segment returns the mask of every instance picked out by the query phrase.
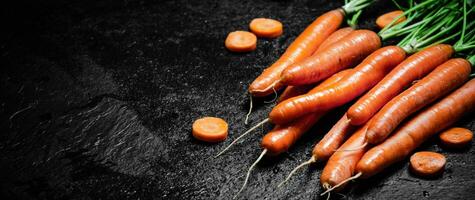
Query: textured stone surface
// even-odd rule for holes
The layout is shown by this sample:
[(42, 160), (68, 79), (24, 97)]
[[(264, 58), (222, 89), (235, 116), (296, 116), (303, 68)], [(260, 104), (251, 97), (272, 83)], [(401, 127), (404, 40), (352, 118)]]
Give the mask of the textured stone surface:
[[(19, 2), (1, 7), (3, 34), (1, 38), (0, 97), (0, 195), (13, 199), (231, 199), (242, 183), (245, 171), (260, 153), (259, 140), (270, 125), (252, 134), (228, 153), (217, 159), (211, 158), (231, 140), (215, 145), (198, 142), (191, 137), (191, 122), (202, 116), (217, 116), (226, 119), (230, 125), (230, 140), (251, 126), (242, 124), (249, 103), (245, 94), (247, 86), (264, 68), (275, 60), (312, 19), (330, 9), (338, 7), (342, 1), (317, 1), (313, 0), (293, 1), (209, 1), (135, 1), (52, 0), (46, 1)], [(353, 184), (342, 193), (351, 199), (468, 199), (473, 196), (475, 184), (475, 153), (472, 147), (457, 153), (439, 149), (434, 138), (419, 149), (439, 151), (448, 157), (448, 166), (443, 176), (432, 180), (422, 180), (408, 173), (406, 161), (396, 165), (373, 178)], [(321, 191), (318, 178), (323, 165), (318, 165), (298, 173), (283, 189), (276, 189), (277, 185), (292, 168), (309, 157), (311, 147), (341, 115), (342, 109), (330, 114), (288, 152), (276, 158), (266, 158), (257, 167), (253, 173), (248, 186), (241, 195), (241, 199), (318, 199)], [(284, 35), (274, 40), (259, 40), (257, 51), (245, 54), (234, 54), (225, 50), (223, 42), (228, 32), (247, 28), (248, 22), (254, 17), (270, 17), (282, 21), (285, 27)], [(379, 0), (361, 19), (362, 27), (372, 28), (375, 16), (392, 9)], [(263, 119), (271, 108), (271, 104), (257, 103), (257, 107), (251, 118), (251, 124)], [(472, 114), (458, 124), (475, 131), (475, 119)], [(346, 198), (335, 193), (334, 198)]]

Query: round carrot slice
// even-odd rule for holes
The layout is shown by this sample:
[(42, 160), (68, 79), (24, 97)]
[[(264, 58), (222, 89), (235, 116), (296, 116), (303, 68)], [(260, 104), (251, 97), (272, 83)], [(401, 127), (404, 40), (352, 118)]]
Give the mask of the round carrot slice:
[(446, 159), (444, 155), (438, 153), (426, 151), (421, 151), (423, 152), (418, 152), (414, 154), (410, 157), (410, 163), (412, 172), (413, 172), (417, 175), (425, 177), (428, 177), (437, 175), (442, 172), (446, 163)]
[(469, 130), (464, 128), (459, 128), (455, 127), (443, 132), (439, 135), (439, 137), (443, 145), (447, 147), (456, 149), (458, 148), (462, 148), (468, 145), (471, 141), (473, 137), (473, 133)]
[[(404, 13), (404, 12), (400, 10), (396, 10), (396, 11), (389, 12), (378, 17), (376, 21), (377, 26), (381, 29), (388, 25), (395, 19)], [(406, 17), (404, 16), (400, 17), (395, 23), (396, 24), (400, 23), (406, 20)]]
[(225, 41), (225, 45), (227, 49), (233, 52), (247, 52), (252, 51), (256, 49), (257, 39), (257, 38), (253, 33), (245, 31), (235, 31), (230, 33), (229, 33)]
[(259, 37), (266, 38), (275, 38), (283, 34), (283, 27), (282, 23), (278, 21), (273, 19), (263, 18), (256, 18), (251, 21), (250, 26), (250, 30)]
[(214, 117), (203, 117), (203, 118), (196, 120), (193, 124), (192, 129), (192, 133), (195, 138), (202, 141), (209, 142), (217, 142), (222, 141), (226, 139), (228, 134), (228, 125), (223, 119)]

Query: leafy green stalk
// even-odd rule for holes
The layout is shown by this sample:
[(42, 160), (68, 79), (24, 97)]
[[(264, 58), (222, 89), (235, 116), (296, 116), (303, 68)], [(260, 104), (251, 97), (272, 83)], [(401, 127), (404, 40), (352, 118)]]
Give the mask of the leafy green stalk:
[(352, 15), (352, 17), (347, 20), (348, 25), (354, 29), (358, 28), (357, 27), (358, 19), (361, 14), (362, 14), (362, 10), (359, 11)]
[(360, 11), (365, 8), (372, 4), (374, 0), (348, 0), (350, 1), (345, 1), (345, 5), (342, 8), (348, 16), (356, 12)]
[[(423, 20), (421, 25), (412, 32), (408, 34), (405, 38), (400, 41), (399, 45), (409, 53), (413, 53), (431, 45), (447, 42), (456, 38), (461, 34), (460, 28), (465, 29), (466, 27), (461, 26), (463, 22), (467, 15), (470, 11), (464, 13), (460, 7), (464, 7), (460, 3), (460, 1), (450, 1), (435, 12), (431, 12), (431, 14)], [(470, 45), (465, 45), (462, 47), (466, 48), (470, 47)]]
[[(404, 11), (404, 13), (397, 17), (389, 24), (380, 31), (379, 34), (383, 40), (387, 40), (387, 39), (404, 35), (411, 33), (426, 22), (426, 21), (430, 21), (435, 13), (439, 12), (440, 8), (443, 7), (444, 3), (448, 2), (450, 0), (425, 0), (417, 4), (414, 5), (414, 2), (410, 1), (410, 5), (408, 9)], [(406, 20), (400, 23), (396, 24), (396, 22), (404, 16), (406, 17)]]

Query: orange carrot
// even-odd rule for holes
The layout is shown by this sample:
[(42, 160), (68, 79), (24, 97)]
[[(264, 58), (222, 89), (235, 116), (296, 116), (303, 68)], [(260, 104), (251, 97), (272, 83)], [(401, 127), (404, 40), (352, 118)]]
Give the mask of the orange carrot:
[(252, 51), (256, 49), (257, 40), (256, 36), (252, 33), (245, 31), (235, 31), (230, 33), (229, 33), (225, 41), (225, 45), (227, 49), (233, 52), (247, 52)]
[(310, 85), (292, 86), (287, 86), (283, 92), (280, 95), (277, 102), (281, 102), (292, 97), (298, 96), (304, 94), (305, 94), (313, 88), (315, 86), (312, 84), (308, 84)]
[(458, 87), (468, 80), (471, 70), (471, 65), (467, 60), (458, 58), (448, 60), (415, 84), (391, 100), (374, 116), (372, 121), (369, 125), (366, 135), (368, 142), (372, 144), (377, 144), (384, 140), (405, 118), (441, 97), (445, 95)]
[(281, 71), (293, 63), (298, 62), (311, 55), (326, 38), (336, 30), (337, 30), (343, 21), (344, 17), (344, 13), (341, 9), (337, 9), (328, 12), (320, 16), (301, 33), (287, 49), (281, 57), (271, 66), (263, 71), (261, 75), (254, 80), (249, 87), (249, 91), (253, 96), (257, 96), (259, 97), (271, 94), (274, 90), (278, 90), (284, 86), (279, 82)]
[(280, 83), (287, 85), (302, 85), (314, 83), (327, 78), (337, 72), (343, 69), (348, 68), (358, 63), (371, 53), (381, 47), (381, 41), (378, 35), (372, 31), (366, 30), (355, 30), (335, 43), (322, 50), (322, 51), (299, 62), (294, 63), (281, 72)]
[(439, 137), (442, 143), (445, 147), (456, 149), (465, 147), (470, 144), (471, 140), (472, 142), (473, 135), (472, 131), (465, 128), (459, 128), (455, 127), (440, 133)]
[(211, 142), (217, 142), (225, 140), (228, 134), (228, 125), (223, 119), (214, 117), (205, 117), (195, 121), (192, 126), (192, 133), (195, 138), (202, 141)]
[[(256, 165), (266, 154), (271, 155), (277, 155), (288, 150), (310, 127), (323, 116), (327, 112), (321, 112), (319, 113), (313, 113), (303, 117), (285, 126), (275, 126), (274, 129), (265, 135), (261, 142), (261, 145), (264, 149), (258, 158), (251, 166), (248, 170), (243, 184), (238, 194), (244, 189), (247, 184), (250, 174), (252, 170)], [(340, 79), (342, 73), (339, 73), (324, 81), (316, 87), (308, 93), (314, 93), (331, 86)], [(229, 146), (222, 151), (218, 156), (229, 148)]]
[(279, 184), (279, 187), (289, 180), (294, 173), (299, 169), (307, 165), (309, 165), (318, 161), (323, 161), (328, 159), (340, 146), (344, 141), (346, 137), (353, 133), (356, 127), (351, 125), (348, 120), (345, 114), (320, 141), (315, 146), (312, 152), (312, 157), (307, 161), (302, 163), (292, 170), (286, 178), (286, 179)]
[[(330, 168), (329, 172), (322, 171), (322, 184), (329, 183), (334, 186), (328, 188), (322, 195), (334, 190), (340, 189), (348, 182), (360, 178), (367, 178), (373, 176), (392, 164), (402, 160), (421, 144), (436, 133), (450, 126), (465, 114), (475, 110), (475, 79), (472, 79), (460, 88), (450, 94), (440, 101), (424, 110), (400, 127), (397, 132), (382, 143), (368, 150), (360, 157), (360, 153), (368, 149), (364, 128), (360, 129), (363, 132), (359, 132), (361, 136), (359, 143), (360, 147), (354, 149), (350, 151), (341, 151), (351, 153), (354, 157), (347, 158), (343, 157), (339, 159), (339, 164), (331, 167), (328, 163), (326, 167)], [(343, 148), (345, 144), (359, 133), (355, 133), (341, 148)], [(354, 166), (353, 160), (357, 160), (356, 169)], [(372, 118), (365, 127), (374, 120)], [(330, 159), (338, 155), (336, 152)], [(333, 177), (333, 181), (329, 181)]]
[(365, 131), (368, 126), (363, 126), (346, 141), (329, 159), (322, 172), (320, 179), (322, 186), (327, 189), (335, 188), (340, 189), (345, 185), (344, 181), (351, 177), (354, 173), (356, 169), (356, 165), (368, 148), (368, 147), (362, 145), (366, 144), (365, 137)]
[(421, 144), (432, 136), (450, 126), (463, 116), (464, 114), (469, 113), (475, 109), (475, 79), (472, 79), (461, 87), (435, 104), (425, 109), (401, 127), (391, 136), (382, 143), (374, 147), (367, 152), (357, 164), (357, 171), (362, 178), (367, 178), (376, 174), (392, 164), (402, 160), (418, 147)]
[(275, 38), (283, 34), (283, 27), (282, 23), (278, 21), (273, 19), (263, 18), (256, 18), (251, 21), (250, 25), (250, 29), (253, 33), (259, 37), (266, 38)]
[[(270, 155), (277, 155), (287, 150), (293, 144), (327, 112), (323, 112), (318, 112), (309, 114), (292, 122), (284, 126), (280, 125), (275, 126), (273, 130), (266, 134), (262, 140), (261, 145), (264, 149), (267, 149)], [(320, 84), (308, 92), (309, 94), (316, 93), (329, 87), (331, 87), (338, 82), (354, 69), (349, 69), (340, 72), (336, 74), (324, 81)]]
[[(280, 96), (277, 102), (281, 102), (292, 97), (298, 96), (307, 93), (313, 88), (312, 85), (304, 85), (300, 86), (287, 86), (287, 87)], [(326, 86), (326, 84), (330, 85), (339, 81), (348, 74), (352, 73), (352, 69), (347, 69), (337, 73), (326, 80), (324, 81)], [(321, 87), (317, 87), (320, 88), (321, 90)]]
[[(318, 48), (313, 54), (314, 55), (318, 53), (332, 44), (340, 40), (347, 35), (353, 31), (354, 31), (354, 29), (350, 27), (345, 27), (347, 28), (342, 28), (336, 31), (329, 36)], [(281, 102), (289, 98), (304, 94), (308, 92), (313, 84), (308, 84), (310, 85), (289, 86), (287, 86), (280, 96), (278, 102)], [(346, 70), (342, 71), (348, 72), (350, 72)]]
[[(392, 69), (405, 59), (405, 53), (402, 48), (395, 46), (388, 46), (380, 49), (373, 53), (354, 69), (353, 73), (348, 75), (336, 84), (324, 90), (314, 93), (299, 96), (288, 99), (276, 105), (269, 115), (270, 121), (276, 124), (284, 124), (302, 116), (317, 111), (328, 110), (347, 103), (365, 92), (375, 85)], [(357, 30), (352, 33), (358, 32)]]
[(288, 150), (296, 141), (316, 123), (326, 112), (320, 113), (314, 113), (303, 117), (288, 125), (283, 126), (279, 125), (275, 126), (274, 129), (265, 135), (262, 140), (261, 145), (263, 148), (268, 150), (268, 155), (277, 155)]
[(376, 19), (376, 23), (379, 28), (382, 29), (388, 25), (394, 20), (398, 18), (396, 22), (393, 24), (395, 25), (402, 22), (406, 20), (406, 18), (407, 17), (403, 16), (399, 18), (398, 17), (404, 13), (402, 10), (397, 10), (395, 11), (389, 12), (384, 14), (380, 16)]
[(347, 27), (339, 29), (330, 35), (318, 48), (312, 55), (313, 55), (317, 54), (330, 46), (335, 43), (339, 41), (343, 38), (349, 34), (354, 31), (354, 29), (350, 27)]
[(444, 167), (446, 163), (446, 159), (444, 155), (438, 153), (426, 151), (421, 151), (423, 152), (418, 152), (414, 154), (410, 157), (410, 168), (413, 173), (423, 177), (432, 177), (438, 175), (440, 175), (443, 171)]
[(347, 113), (348, 117), (352, 125), (361, 125), (365, 123), (388, 102), (414, 81), (423, 77), (435, 68), (450, 58), (454, 51), (450, 45), (440, 44), (425, 49), (409, 57), (401, 63), (394, 69), (380, 82), (354, 104), (350, 108)]
[(345, 113), (343, 116), (332, 128), (313, 148), (312, 155), (317, 159), (321, 161), (326, 160), (334, 153), (336, 149), (338, 149), (345, 140), (347, 136), (352, 135), (357, 127), (351, 125)]

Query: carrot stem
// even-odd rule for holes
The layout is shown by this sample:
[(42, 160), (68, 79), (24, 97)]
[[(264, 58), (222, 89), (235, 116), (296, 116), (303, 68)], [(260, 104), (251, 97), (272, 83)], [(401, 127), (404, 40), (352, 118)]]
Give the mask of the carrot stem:
[[(475, 67), (475, 55), (472, 54), (472, 55), (467, 58), (467, 60), (471, 63), (472, 67)], [(471, 75), (472, 78), (475, 73), (474, 73), (472, 74)]]
[(360, 10), (357, 12), (347, 21), (348, 25), (354, 29), (357, 29), (358, 19), (360, 16), (362, 12), (362, 10)]
[(342, 8), (348, 16), (349, 13), (350, 14), (357, 12), (367, 7), (372, 4), (374, 0), (351, 0), (347, 2)]
[(396, 0), (392, 0), (392, 1), (396, 6), (397, 7), (401, 10), (407, 10), (407, 8), (402, 7)]
[[(423, 22), (411, 33), (399, 42), (398, 46), (401, 46), (408, 53), (412, 53), (432, 45), (446, 42), (460, 35), (462, 33), (457, 30), (459, 26), (470, 12), (475, 9), (471, 9), (464, 13), (459, 7), (461, 6), (459, 2), (455, 1), (451, 1), (448, 5), (444, 5), (436, 11), (431, 11), (427, 18), (420, 20)], [(459, 51), (469, 49), (473, 47), (471, 41), (466, 42), (467, 36), (471, 38), (471, 36), (465, 35), (464, 39), (459, 41), (453, 46), (455, 51)], [(473, 24), (471, 22), (469, 25), (465, 25), (465, 29)]]
[(392, 33), (391, 28), (392, 27), (395, 25), (396, 21), (400, 19), (400, 18), (404, 16), (408, 16), (409, 14), (418, 13), (416, 12), (420, 9), (426, 8), (424, 7), (428, 5), (427, 4), (431, 3), (437, 0), (429, 0), (422, 2), (422, 3), (415, 6), (412, 6), (412, 2), (411, 5), (412, 7), (404, 12), (403, 15), (401, 15), (397, 17), (389, 24), (378, 33), (383, 34), (388, 31)]

